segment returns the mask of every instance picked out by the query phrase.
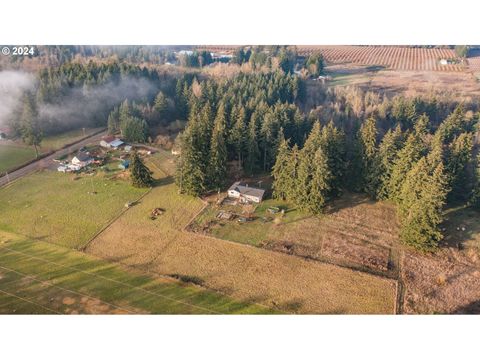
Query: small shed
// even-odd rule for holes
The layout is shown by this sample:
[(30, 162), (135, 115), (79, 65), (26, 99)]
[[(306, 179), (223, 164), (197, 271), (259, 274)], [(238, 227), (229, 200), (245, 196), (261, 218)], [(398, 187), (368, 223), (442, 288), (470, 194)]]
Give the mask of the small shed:
[(124, 170), (128, 169), (130, 164), (130, 160), (123, 160), (118, 166), (118, 168)]

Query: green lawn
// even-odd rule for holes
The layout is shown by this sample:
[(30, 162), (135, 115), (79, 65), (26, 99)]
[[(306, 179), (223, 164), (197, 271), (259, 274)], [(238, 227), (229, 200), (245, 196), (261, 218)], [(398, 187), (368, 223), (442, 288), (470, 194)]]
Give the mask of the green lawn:
[[(270, 232), (271, 228), (281, 224), (286, 224), (304, 218), (309, 217), (309, 215), (301, 212), (292, 205), (285, 201), (273, 199), (266, 199), (256, 207), (254, 214), (255, 220), (244, 223), (241, 223), (236, 220), (224, 220), (218, 221), (219, 225), (211, 227), (210, 234), (216, 237), (232, 241), (258, 246), (267, 238)], [(234, 207), (224, 206), (220, 208), (212, 205), (209, 205), (194, 221), (195, 225), (201, 226), (212, 220), (217, 221), (216, 216), (221, 209), (225, 210), (229, 210), (237, 214), (241, 214), (241, 206)], [(270, 207), (277, 207), (285, 210), (285, 214), (271, 214), (266, 211)]]
[(73, 248), (80, 248), (100, 229), (123, 210), (126, 202), (136, 200), (148, 190), (134, 188), (127, 181), (117, 180), (108, 180), (100, 175), (92, 176), (78, 176), (71, 174), (58, 173), (54, 171), (41, 171), (22, 178), (6, 188), (0, 189), (0, 229), (35, 239), (48, 241), (60, 245)]
[(24, 163), (35, 158), (35, 150), (31, 147), (27, 147), (21, 146), (14, 144), (9, 144), (0, 142), (0, 174)]
[(143, 275), (85, 254), (39, 241), (30, 240), (0, 231), (0, 314), (76, 314), (90, 314), (94, 313), (109, 314), (147, 313), (160, 314), (177, 314), (272, 313), (273, 311), (265, 307), (243, 303), (219, 294), (196, 286), (183, 284), (175, 280)]

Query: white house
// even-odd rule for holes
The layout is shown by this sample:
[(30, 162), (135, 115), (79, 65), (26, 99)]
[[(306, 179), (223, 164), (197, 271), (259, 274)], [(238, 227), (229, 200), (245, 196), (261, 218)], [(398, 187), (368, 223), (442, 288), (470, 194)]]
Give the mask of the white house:
[(100, 146), (104, 147), (105, 148), (111, 148), (116, 149), (124, 144), (124, 143), (122, 140), (118, 139), (113, 136), (104, 136), (100, 142)]
[(72, 165), (82, 168), (88, 165), (94, 161), (94, 159), (88, 155), (89, 154), (83, 152), (79, 152), (71, 161)]
[(115, 140), (116, 140), (115, 136), (111, 136), (112, 135), (108, 136), (104, 136), (100, 142), (100, 146), (104, 147), (105, 148), (110, 148), (110, 143)]
[(228, 190), (228, 196), (234, 198), (240, 199), (241, 202), (251, 202), (260, 203), (263, 198), (265, 190), (247, 186), (249, 185), (241, 185), (240, 182), (235, 182)]

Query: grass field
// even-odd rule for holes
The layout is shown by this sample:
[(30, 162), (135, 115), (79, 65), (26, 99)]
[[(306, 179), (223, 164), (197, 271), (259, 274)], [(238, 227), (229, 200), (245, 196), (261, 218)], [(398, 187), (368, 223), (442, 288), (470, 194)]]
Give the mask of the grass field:
[[(141, 203), (129, 209), (91, 243), (86, 249), (87, 253), (135, 267), (140, 270), (190, 279), (200, 285), (217, 290), (245, 302), (255, 302), (287, 312), (306, 313), (394, 313), (396, 282), (367, 274), (327, 264), (305, 260), (292, 256), (207, 237), (182, 230), (205, 205), (198, 199), (179, 194), (171, 176), (172, 163), (170, 155), (161, 151), (148, 163), (160, 179), (160, 184), (142, 199)], [(156, 207), (163, 208), (166, 212), (155, 220), (149, 218), (150, 210)]]
[(99, 128), (85, 128), (85, 132), (81, 129), (77, 129), (68, 131), (63, 133), (45, 137), (42, 141), (41, 146), (41, 151), (44, 152), (51, 150), (55, 150), (59, 149), (65, 145), (78, 141), (85, 137), (90, 135), (101, 129)]
[(0, 314), (125, 314), (145, 313), (162, 314), (207, 314), (230, 313), (272, 313), (270, 309), (256, 305), (249, 305), (195, 286), (183, 284), (174, 280), (138, 274), (131, 271), (84, 254), (39, 241), (30, 240), (0, 231)]
[(30, 147), (20, 146), (16, 144), (12, 144), (5, 142), (0, 141), (0, 174), (35, 158), (35, 153), (34, 149)]
[(0, 230), (6, 231), (72, 248), (80, 248), (100, 229), (123, 210), (126, 202), (138, 199), (147, 190), (133, 188), (127, 181), (106, 180), (101, 175), (91, 176), (79, 176), (44, 170), (22, 178), (5, 188), (0, 189)]

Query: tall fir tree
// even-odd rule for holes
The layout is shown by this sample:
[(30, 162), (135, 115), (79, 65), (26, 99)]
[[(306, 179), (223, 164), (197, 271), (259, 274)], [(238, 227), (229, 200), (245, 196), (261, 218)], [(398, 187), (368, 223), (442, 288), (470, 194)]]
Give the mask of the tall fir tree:
[(130, 173), (132, 185), (139, 188), (152, 186), (154, 180), (152, 176), (152, 171), (147, 167), (139, 156), (137, 152), (132, 153), (132, 159), (130, 169)]
[(222, 102), (219, 106), (215, 119), (211, 141), (209, 161), (209, 186), (213, 189), (221, 188), (224, 183), (227, 175), (227, 159), (226, 136), (226, 115), (224, 106)]
[(446, 158), (446, 168), (449, 178), (449, 185), (451, 188), (450, 198), (455, 199), (460, 199), (467, 200), (469, 185), (472, 181), (469, 175), (469, 166), (472, 160), (473, 140), (473, 134), (465, 132), (454, 138), (448, 147)]
[(378, 199), (387, 199), (389, 192), (388, 187), (391, 177), (394, 164), (398, 156), (398, 154), (403, 145), (403, 134), (399, 125), (393, 130), (388, 130), (384, 136), (379, 146), (378, 156), (379, 160), (378, 172), (377, 176), (379, 176), (380, 184), (377, 194)]
[(328, 166), (331, 171), (331, 195), (336, 196), (341, 193), (341, 188), (344, 187), (344, 180), (346, 169), (346, 139), (343, 131), (334, 126), (333, 121), (330, 121), (328, 125), (322, 128), (321, 137), (321, 147), (328, 161)]
[(474, 185), (471, 193), (470, 204), (471, 205), (475, 208), (480, 210), (480, 153), (479, 153), (476, 158), (475, 174)]
[(258, 122), (257, 118), (256, 113), (252, 113), (248, 127), (248, 132), (246, 148), (247, 148), (246, 163), (245, 167), (248, 173), (252, 174), (259, 169), (260, 153), (259, 145), (258, 126)]
[(43, 138), (43, 133), (38, 116), (38, 111), (36, 101), (32, 93), (28, 92), (23, 96), (23, 106), (21, 114), (20, 123), (20, 131), (23, 142), (28, 145), (33, 146), (35, 151), (36, 157), (40, 156), (39, 155), (38, 148), (40, 145)]
[(379, 167), (378, 159), (377, 138), (378, 132), (376, 126), (376, 120), (374, 117), (370, 117), (364, 122), (360, 128), (359, 144), (360, 156), (362, 163), (362, 168), (361, 176), (363, 185), (363, 189), (371, 198), (376, 198), (380, 184), (378, 175), (378, 165)]
[(313, 170), (310, 189), (309, 200), (306, 207), (312, 214), (318, 214), (323, 213), (327, 202), (329, 194), (331, 190), (332, 173), (330, 170), (328, 158), (320, 147), (316, 152), (313, 160)]
[(426, 120), (429, 119), (422, 115), (417, 121), (414, 131), (408, 136), (403, 147), (399, 152), (393, 166), (391, 175), (388, 186), (388, 198), (399, 204), (401, 197), (401, 190), (407, 174), (413, 168), (416, 163), (422, 156), (426, 155), (427, 149), (426, 139), (427, 135), (426, 124)]
[(291, 161), (291, 150), (287, 140), (283, 139), (280, 143), (279, 147), (277, 152), (276, 161), (272, 169), (273, 183), (273, 196), (278, 199), (287, 200), (292, 180), (290, 171)]
[(444, 170), (444, 166), (442, 162), (438, 163), (433, 170), (426, 157), (422, 157), (408, 173), (402, 188), (402, 199), (399, 206), (400, 222), (400, 237), (405, 243), (414, 247), (420, 250), (431, 250), (438, 246), (439, 241), (444, 237), (438, 227), (443, 220), (442, 213), (448, 191), (448, 180)]

